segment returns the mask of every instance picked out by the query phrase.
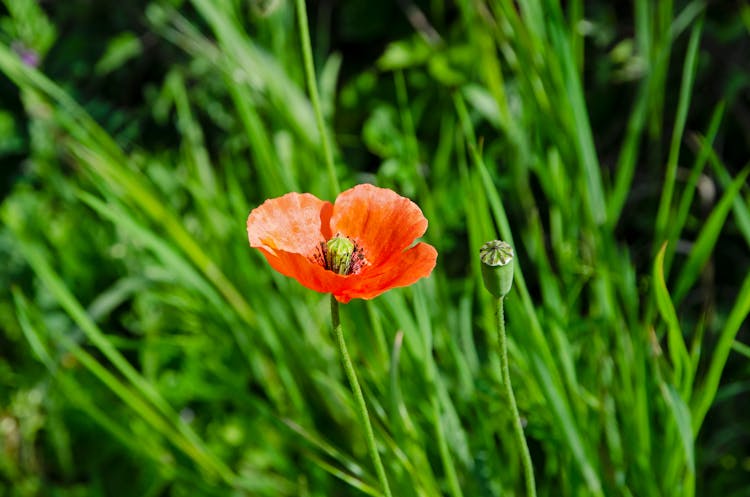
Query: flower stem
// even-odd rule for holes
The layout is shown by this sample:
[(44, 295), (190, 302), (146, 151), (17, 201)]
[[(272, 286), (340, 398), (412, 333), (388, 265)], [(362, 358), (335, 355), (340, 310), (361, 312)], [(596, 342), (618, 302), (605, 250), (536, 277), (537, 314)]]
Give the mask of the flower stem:
[(320, 103), (315, 73), (308, 25), (308, 21), (305, 0), (296, 0), (298, 25), (304, 65), (305, 75), (312, 105), (320, 135), (321, 144), (333, 193), (337, 196), (340, 191), (340, 187), (337, 179), (331, 146), (329, 142)]
[(331, 296), (331, 314), (333, 327), (339, 346), (346, 374), (357, 405), (360, 420), (365, 429), (368, 449), (371, 458), (374, 465), (384, 493), (385, 497), (392, 497), (389, 485), (383, 464), (377, 450), (374, 434), (370, 421), (368, 412), (364, 397), (355, 372), (354, 367), (347, 349), (340, 320), (339, 311), (339, 303), (332, 294)]
[(507, 348), (507, 340), (504, 319), (504, 298), (500, 296), (497, 300), (497, 317), (502, 377), (513, 418), (514, 433), (521, 455), (524, 472), (527, 495), (530, 497), (536, 497), (536, 493), (533, 467), (527, 443), (525, 437), (511, 382), (509, 370), (509, 364)]

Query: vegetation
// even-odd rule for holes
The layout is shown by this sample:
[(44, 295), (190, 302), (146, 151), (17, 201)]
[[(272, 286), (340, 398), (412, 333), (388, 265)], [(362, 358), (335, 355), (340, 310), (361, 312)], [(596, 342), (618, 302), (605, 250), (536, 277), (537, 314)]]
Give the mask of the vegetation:
[(341, 324), (363, 391), (393, 496), (526, 496), (523, 463), (501, 374), (494, 299), (483, 287), (479, 249), (487, 240), (504, 239), (514, 247), (514, 287), (503, 300), (512, 383), (533, 465), (538, 496), (746, 496), (750, 480), (750, 431), (745, 419), (750, 385), (750, 206), (747, 103), (750, 6), (745, 2), (660, 1), (596, 2), (544, 0), (345, 2), (300, 2), (249, 0), (68, 1), (4, 0), (0, 13), (0, 220), (0, 496), (383, 496), (332, 331), (329, 299), (273, 271), (259, 252), (249, 248), (245, 224), (248, 214), (265, 200), (295, 190), (333, 201), (339, 191), (369, 181), (415, 200), (430, 223), (423, 240), (438, 249), (438, 264), (430, 277), (367, 301), (355, 299), (340, 308)]

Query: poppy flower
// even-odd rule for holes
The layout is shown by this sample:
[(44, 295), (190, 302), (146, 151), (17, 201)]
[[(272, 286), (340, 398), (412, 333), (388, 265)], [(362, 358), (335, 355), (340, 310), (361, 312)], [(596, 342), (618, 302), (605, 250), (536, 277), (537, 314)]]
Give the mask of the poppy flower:
[(392, 288), (410, 285), (431, 273), (436, 263), (437, 252), (431, 245), (424, 243), (411, 244), (424, 233), (428, 223), (418, 206), (409, 200), (388, 189), (362, 184), (341, 193), (333, 204), (306, 193), (289, 193), (277, 198), (268, 200), (251, 212), (246, 223), (250, 245), (260, 250), (273, 268), (283, 274), (294, 278), (306, 287), (322, 293), (332, 293), (339, 302), (345, 303), (354, 298), (371, 299)]

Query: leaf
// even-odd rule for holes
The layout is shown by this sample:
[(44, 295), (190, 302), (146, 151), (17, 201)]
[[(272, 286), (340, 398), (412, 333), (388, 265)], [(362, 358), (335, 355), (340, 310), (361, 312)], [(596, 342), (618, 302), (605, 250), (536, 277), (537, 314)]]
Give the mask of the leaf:
[(130, 32), (124, 32), (117, 35), (109, 41), (104, 53), (95, 65), (94, 70), (97, 75), (105, 75), (118, 69), (134, 57), (141, 55), (143, 47), (139, 38), (134, 34)]
[[(735, 221), (747, 244), (750, 248), (750, 209), (747, 202), (738, 194), (733, 203), (733, 212)], [(723, 188), (727, 189), (731, 183), (731, 177), (727, 171), (726, 167), (713, 149), (708, 146), (707, 151), (709, 155), (710, 163), (719, 181)], [(700, 147), (707, 147), (706, 142), (710, 137), (703, 138), (696, 135), (696, 141)]]
[(703, 385), (692, 408), (693, 416), (693, 430), (697, 433), (707, 412), (714, 400), (719, 386), (721, 376), (740, 327), (750, 312), (750, 274), (747, 274), (735, 303), (719, 336), (718, 342), (711, 358), (709, 367)]
[(691, 473), (695, 472), (694, 449), (694, 434), (692, 426), (691, 414), (689, 409), (676, 390), (670, 386), (662, 383), (662, 391), (667, 405), (675, 421), (688, 468)]
[(377, 67), (384, 71), (403, 69), (424, 64), (430, 57), (432, 50), (420, 37), (416, 36), (409, 40), (401, 40), (390, 43), (383, 54), (376, 62)]
[(745, 184), (750, 168), (745, 168), (729, 187), (707, 220), (692, 249), (683, 267), (675, 287), (674, 296), (674, 302), (680, 302), (697, 278), (716, 245), (717, 240), (735, 198)]
[(670, 359), (673, 367), (675, 384), (682, 390), (683, 386), (687, 391), (688, 385), (683, 385), (683, 378), (684, 368), (689, 367), (690, 363), (690, 359), (677, 316), (668, 291), (664, 277), (663, 269), (664, 259), (667, 243), (665, 242), (659, 251), (654, 262), (652, 275), (654, 282), (654, 288), (656, 301), (659, 312), (662, 318), (667, 324), (667, 337)]

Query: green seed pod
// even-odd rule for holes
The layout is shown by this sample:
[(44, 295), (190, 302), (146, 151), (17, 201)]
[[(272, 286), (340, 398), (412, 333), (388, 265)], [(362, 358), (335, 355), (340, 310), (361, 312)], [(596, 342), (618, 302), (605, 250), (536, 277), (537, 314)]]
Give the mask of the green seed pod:
[(513, 262), (514, 255), (512, 247), (506, 242), (498, 240), (494, 240), (485, 243), (480, 250), (480, 258), (482, 262), (482, 274), (485, 286), (492, 295), (499, 298), (508, 294), (512, 286), (513, 280), (514, 263)]
[(354, 242), (346, 237), (337, 237), (328, 240), (326, 244), (327, 249), (326, 254), (326, 258), (327, 268), (334, 272), (344, 275), (349, 274), (352, 258), (355, 248)]

